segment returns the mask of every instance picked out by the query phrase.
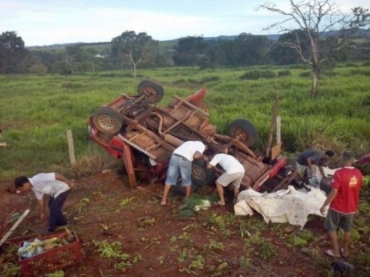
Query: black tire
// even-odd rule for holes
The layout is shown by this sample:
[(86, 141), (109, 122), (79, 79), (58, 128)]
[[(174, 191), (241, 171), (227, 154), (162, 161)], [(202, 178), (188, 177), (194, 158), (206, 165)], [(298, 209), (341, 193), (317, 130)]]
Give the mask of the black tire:
[(230, 124), (228, 128), (228, 135), (235, 138), (239, 136), (241, 141), (246, 145), (249, 147), (253, 146), (257, 139), (257, 132), (252, 123), (251, 124), (248, 120), (242, 119), (236, 119)]
[[(181, 186), (181, 183), (179, 183), (174, 186), (171, 186), (171, 192), (178, 195), (185, 196), (185, 187)], [(196, 192), (199, 188), (200, 186), (196, 184), (192, 183), (191, 186), (191, 193), (192, 193)]]
[(106, 134), (110, 134), (114, 135), (118, 133), (121, 129), (123, 124), (123, 120), (118, 112), (117, 112), (111, 108), (106, 106), (103, 106), (98, 109), (94, 114), (92, 118), (93, 123), (97, 129), (101, 132)]
[(138, 95), (140, 95), (140, 96), (144, 94), (150, 99), (152, 103), (157, 103), (161, 101), (164, 95), (164, 90), (162, 86), (158, 83), (152, 80), (144, 80), (138, 84)]
[(207, 168), (206, 163), (203, 159), (198, 159), (193, 161), (192, 166), (192, 183), (193, 183), (199, 186), (204, 186), (209, 185), (209, 186), (213, 185), (216, 179), (216, 175), (214, 170), (212, 169)]

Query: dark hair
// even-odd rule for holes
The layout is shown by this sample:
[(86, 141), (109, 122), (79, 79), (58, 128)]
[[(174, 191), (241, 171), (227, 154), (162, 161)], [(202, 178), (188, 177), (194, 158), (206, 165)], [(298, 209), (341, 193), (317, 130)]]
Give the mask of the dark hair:
[(21, 176), (17, 177), (14, 181), (15, 188), (19, 188), (23, 187), (24, 184), (28, 182), (29, 182), (29, 181), (28, 177), (24, 176)]
[(327, 150), (325, 153), (327, 156), (332, 157), (334, 156), (334, 152), (331, 150)]
[(352, 152), (348, 151), (343, 151), (341, 155), (341, 157), (344, 162), (348, 162), (353, 160), (354, 158), (354, 154)]

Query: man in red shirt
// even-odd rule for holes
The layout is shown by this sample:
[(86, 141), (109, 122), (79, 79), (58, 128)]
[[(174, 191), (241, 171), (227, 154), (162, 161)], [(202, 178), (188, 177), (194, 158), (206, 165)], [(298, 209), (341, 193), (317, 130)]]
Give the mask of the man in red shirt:
[[(330, 193), (321, 208), (320, 210), (324, 215), (327, 205), (330, 205), (325, 221), (324, 226), (328, 231), (329, 236), (333, 249), (324, 251), (327, 255), (335, 257), (348, 257), (348, 253), (353, 219), (358, 207), (359, 197), (359, 193), (362, 186), (363, 177), (360, 171), (352, 166), (355, 158), (351, 152), (344, 151), (341, 156), (343, 167), (337, 170), (336, 171), (332, 180), (332, 189)], [(337, 229), (340, 228), (344, 230), (344, 247), (339, 250), (337, 235)]]

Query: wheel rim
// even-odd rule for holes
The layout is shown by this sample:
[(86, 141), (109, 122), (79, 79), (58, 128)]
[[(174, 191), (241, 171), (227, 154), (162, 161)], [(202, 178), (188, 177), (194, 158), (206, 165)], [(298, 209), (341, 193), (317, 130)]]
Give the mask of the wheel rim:
[(238, 137), (244, 141), (246, 141), (248, 138), (248, 134), (241, 128), (236, 128), (233, 133), (233, 135), (235, 138), (239, 138)]
[(143, 91), (145, 95), (149, 98), (152, 98), (156, 96), (157, 92), (154, 87), (148, 86), (146, 87), (145, 87), (144, 91)]
[(195, 179), (203, 181), (206, 180), (207, 175), (206, 174), (204, 169), (200, 166), (196, 164), (193, 164), (192, 174)]
[(97, 122), (99, 125), (99, 127), (105, 130), (110, 131), (114, 129), (115, 128), (115, 124), (114, 123), (113, 118), (107, 115), (99, 115), (97, 121)]

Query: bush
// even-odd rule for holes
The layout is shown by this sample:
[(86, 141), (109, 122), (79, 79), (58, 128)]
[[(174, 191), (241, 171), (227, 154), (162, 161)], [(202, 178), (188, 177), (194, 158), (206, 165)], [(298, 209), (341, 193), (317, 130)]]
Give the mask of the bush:
[(278, 71), (278, 77), (291, 76), (291, 71), (289, 70), (281, 70), (283, 71)]
[(276, 74), (274, 71), (268, 70), (258, 71), (260, 70), (252, 70), (247, 72), (240, 77), (240, 79), (249, 80), (257, 80), (261, 78), (268, 78), (266, 79), (276, 78)]
[(355, 70), (350, 70), (350, 74), (353, 75), (359, 75), (370, 76), (370, 69), (357, 69)]
[(47, 69), (48, 71), (47, 67), (40, 63), (32, 65), (29, 69), (29, 73), (33, 74), (42, 75), (46, 75), (47, 73)]
[(220, 80), (220, 77), (218, 76), (206, 76), (202, 78), (201, 79), (201, 83), (205, 83), (209, 82), (218, 81)]
[(302, 72), (298, 75), (301, 77), (311, 77), (312, 75), (311, 71), (305, 71), (303, 72)]

